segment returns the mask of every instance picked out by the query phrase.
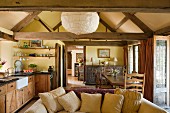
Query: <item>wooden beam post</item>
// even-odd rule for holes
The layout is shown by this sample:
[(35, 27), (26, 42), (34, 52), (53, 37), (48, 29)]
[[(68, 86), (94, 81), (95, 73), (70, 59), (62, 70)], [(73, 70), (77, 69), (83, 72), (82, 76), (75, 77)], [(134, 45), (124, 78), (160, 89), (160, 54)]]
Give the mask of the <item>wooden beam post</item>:
[(68, 40), (72, 41), (80, 39), (84, 39), (101, 40), (122, 40), (126, 41), (133, 40), (143, 40), (147, 39), (152, 36), (151, 34), (143, 33), (125, 33), (109, 32), (97, 32), (89, 34), (80, 35), (76, 35), (68, 32), (49, 32), (51, 33), (47, 32), (16, 32), (15, 35), (15, 39), (18, 40)]
[(109, 27), (111, 26), (107, 24), (104, 20), (100, 18), (100, 22), (108, 29), (112, 32), (115, 32), (115, 28), (114, 30), (112, 27)]
[(148, 33), (153, 34), (153, 31), (147, 26), (139, 19), (133, 14), (127, 13), (122, 13), (128, 18), (141, 29), (144, 33)]
[(155, 35), (163, 35), (169, 32), (170, 32), (170, 26), (169, 26), (162, 28), (154, 32)]
[(152, 0), (80, 0), (40, 0), (11, 0), (1, 0), (0, 3), (0, 10), (3, 11), (63, 11), (67, 12), (74, 11), (83, 11), (90, 12), (88, 11), (101, 12), (107, 12), (105, 11), (112, 12), (154, 12), (158, 13), (159, 12), (170, 12), (170, 1), (168, 0), (156, 0), (158, 1)]
[(32, 13), (27, 16), (21, 21), (17, 24), (11, 29), (12, 31), (17, 32), (19, 31), (26, 26), (36, 17), (37, 17), (37, 15), (41, 13), (40, 11), (36, 11)]

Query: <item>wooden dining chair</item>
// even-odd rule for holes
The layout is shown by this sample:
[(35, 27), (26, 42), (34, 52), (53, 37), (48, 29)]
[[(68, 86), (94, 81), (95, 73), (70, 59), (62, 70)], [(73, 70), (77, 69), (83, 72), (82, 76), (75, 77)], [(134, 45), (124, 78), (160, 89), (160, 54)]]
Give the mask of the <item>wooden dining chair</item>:
[(125, 89), (129, 89), (135, 91), (142, 92), (140, 93), (144, 94), (145, 78), (145, 74), (140, 74), (136, 73), (128, 74), (126, 72), (125, 77), (125, 86), (124, 84), (125, 88)]
[(106, 78), (102, 76), (102, 74), (100, 70), (95, 70), (95, 78), (96, 84), (96, 88), (104, 88), (102, 89), (112, 88), (112, 87), (108, 82)]

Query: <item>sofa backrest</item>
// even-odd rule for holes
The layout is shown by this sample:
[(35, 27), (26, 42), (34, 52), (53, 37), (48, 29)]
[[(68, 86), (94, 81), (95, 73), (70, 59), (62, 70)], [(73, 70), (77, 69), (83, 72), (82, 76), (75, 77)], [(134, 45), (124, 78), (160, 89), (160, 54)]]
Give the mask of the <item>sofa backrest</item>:
[(112, 93), (113, 94), (114, 93), (114, 89), (105, 89), (91, 88), (82, 88), (84, 87), (76, 88), (77, 87), (74, 88), (66, 89), (66, 92), (74, 91), (79, 98), (81, 99), (81, 93), (91, 93), (89, 94), (101, 93), (102, 95), (102, 100), (103, 100), (105, 93)]

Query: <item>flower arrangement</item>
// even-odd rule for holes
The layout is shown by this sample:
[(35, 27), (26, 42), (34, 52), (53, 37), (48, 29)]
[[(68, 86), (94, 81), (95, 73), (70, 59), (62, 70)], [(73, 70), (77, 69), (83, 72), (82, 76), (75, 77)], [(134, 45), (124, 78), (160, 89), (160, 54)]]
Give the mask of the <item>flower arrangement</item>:
[(0, 70), (2, 67), (6, 62), (5, 59), (3, 62), (1, 59), (0, 57)]
[(78, 63), (83, 63), (83, 59), (78, 59), (78, 61), (77, 59)]
[(117, 75), (120, 71), (117, 69), (112, 69), (112, 73), (115, 75)]

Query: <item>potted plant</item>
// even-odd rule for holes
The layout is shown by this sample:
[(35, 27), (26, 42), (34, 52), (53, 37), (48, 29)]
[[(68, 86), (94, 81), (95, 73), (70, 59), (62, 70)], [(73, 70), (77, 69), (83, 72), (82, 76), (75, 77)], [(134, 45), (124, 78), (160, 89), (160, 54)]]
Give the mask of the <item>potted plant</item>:
[(37, 65), (35, 64), (29, 64), (28, 68), (29, 66), (29, 69), (32, 69), (34, 73), (35, 72), (37, 71)]

